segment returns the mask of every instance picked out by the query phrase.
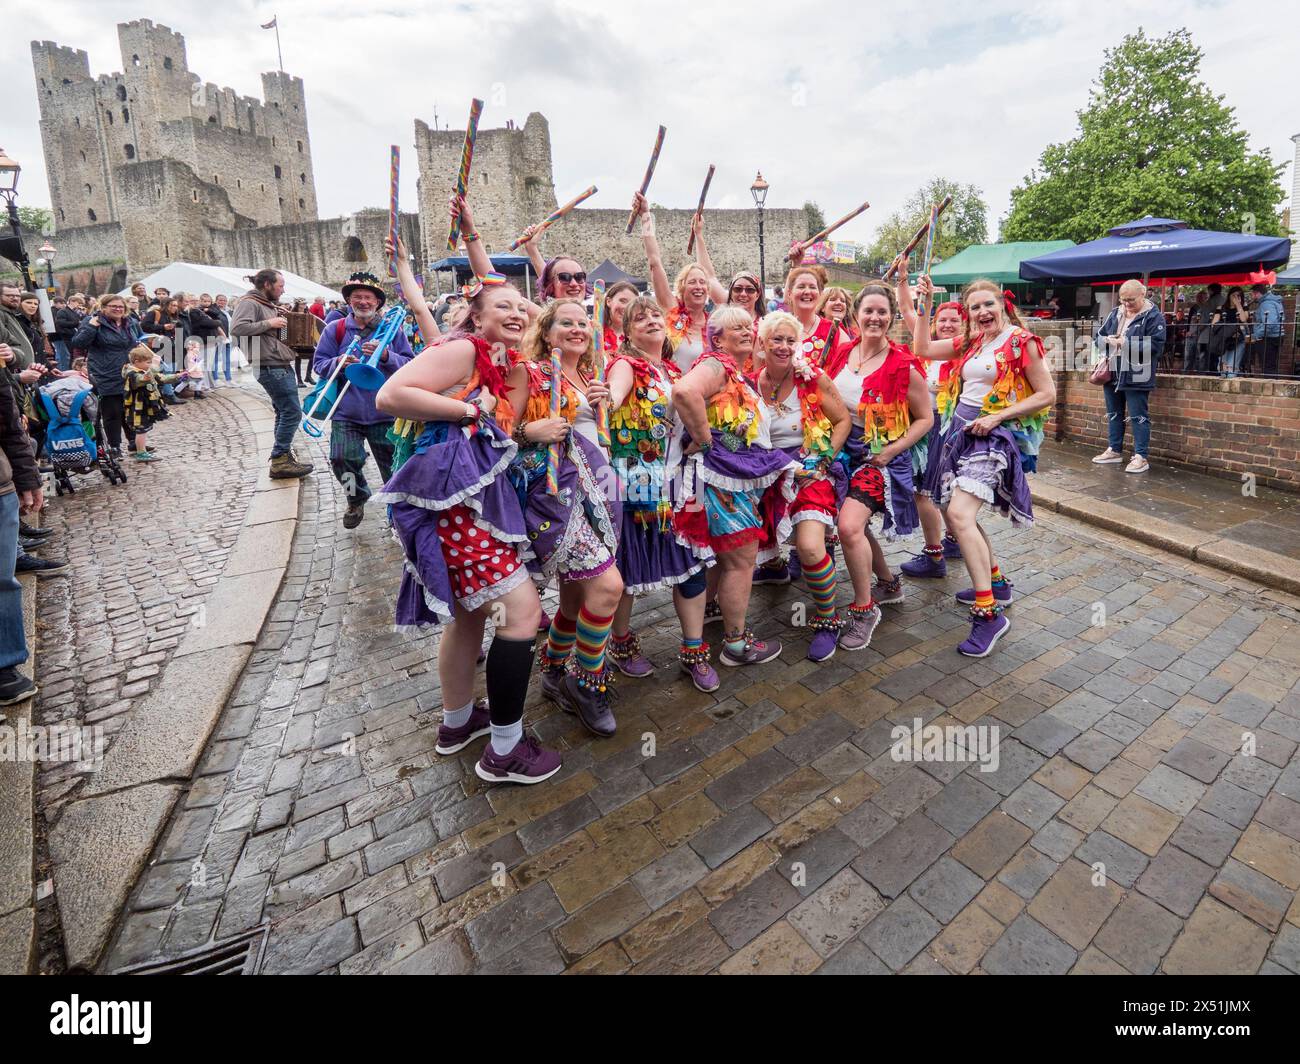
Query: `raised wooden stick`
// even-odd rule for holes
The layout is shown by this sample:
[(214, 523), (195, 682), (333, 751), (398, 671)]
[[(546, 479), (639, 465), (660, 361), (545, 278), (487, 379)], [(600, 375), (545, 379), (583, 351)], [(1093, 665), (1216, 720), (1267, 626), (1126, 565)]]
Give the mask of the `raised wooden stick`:
[(687, 245), (686, 252), (689, 255), (693, 254), (695, 241), (695, 232), (694, 219), (701, 218), (707, 195), (715, 170), (715, 164), (710, 164), (702, 190), (698, 206), (693, 219)]
[[(639, 190), (642, 197), (646, 194), (659, 157), (666, 133), (666, 128), (660, 124), (652, 154)], [(626, 234), (631, 235), (637, 215), (634, 209), (630, 213), (626, 228)]]
[[(922, 240), (927, 236), (931, 228), (931, 220), (927, 220), (918, 230), (906, 247), (895, 259), (883, 277), (882, 281), (889, 281), (896, 273), (904, 258), (908, 258)], [(936, 208), (932, 208), (931, 219), (937, 223), (937, 218), (952, 204), (952, 196), (948, 195)]]
[(826, 228), (803, 241), (795, 243), (794, 247), (798, 249), (801, 256), (810, 246), (824, 239), (833, 232), (857, 216), (869, 209), (869, 203), (865, 202)]
[[(556, 221), (569, 213), (579, 204), (597, 192), (597, 187), (593, 185), (569, 202), (559, 207), (540, 223), (532, 235), (533, 239), (539, 236)], [(513, 251), (525, 243), (527, 238), (522, 235), (510, 245), (509, 250)]]

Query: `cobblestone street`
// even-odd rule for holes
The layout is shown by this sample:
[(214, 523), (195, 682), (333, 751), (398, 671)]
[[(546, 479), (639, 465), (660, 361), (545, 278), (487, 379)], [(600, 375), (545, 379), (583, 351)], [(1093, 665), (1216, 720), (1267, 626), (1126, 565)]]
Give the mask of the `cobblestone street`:
[[(414, 639), (391, 628), (401, 556), (373, 506), (356, 532), (342, 530), (343, 493), (328, 474), (323, 445), (301, 441), (318, 468), (301, 486), (299, 522), (285, 579), (251, 659), (127, 908), (103, 968), (168, 957), (270, 922), (263, 972), (286, 972), (1250, 972), (1300, 972), (1300, 617), (1291, 598), (1046, 512), (1027, 534), (997, 523), (994, 542), (1016, 589), (1012, 633), (982, 662), (954, 653), (966, 620), (950, 595), (965, 584), (960, 562), (943, 582), (907, 584), (908, 601), (888, 607), (871, 649), (816, 665), (803, 658), (808, 639), (784, 626), (803, 587), (756, 588), (751, 613), (759, 632), (788, 638), (783, 659), (753, 669), (726, 670), (718, 696), (698, 694), (673, 667), (676, 631), (666, 599), (642, 601), (635, 621), (659, 678), (619, 683), (618, 735), (597, 742), (532, 690), (525, 722), (565, 753), (562, 774), (536, 788), (489, 787), (472, 772), (480, 743), (449, 759), (432, 753), (440, 707), (433, 633)], [(171, 580), (137, 593), (139, 626), (161, 614), (184, 621), (184, 589), (215, 578), (242, 475), (218, 484), (216, 444), (195, 433), (193, 459), (152, 468), (128, 486), (174, 474), (213, 502), (176, 541), (140, 520), (142, 555), (179, 552)], [(993, 726), (1001, 732), (996, 772), (976, 764), (892, 758), (890, 729), (918, 718), (929, 724)], [(92, 714), (121, 700), (169, 622), (111, 647), (113, 684)], [(62, 598), (41, 605), (52, 629), (68, 614)], [(48, 801), (65, 781), (43, 779)]]

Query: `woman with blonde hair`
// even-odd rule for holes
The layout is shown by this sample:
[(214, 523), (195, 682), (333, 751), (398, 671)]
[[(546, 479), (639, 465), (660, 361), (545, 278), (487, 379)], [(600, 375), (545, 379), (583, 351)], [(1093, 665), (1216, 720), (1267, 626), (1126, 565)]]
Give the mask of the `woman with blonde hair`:
[[(595, 407), (608, 402), (610, 389), (595, 377), (596, 349), (584, 304), (571, 299), (549, 300), (531, 326), (507, 381), (508, 398), (516, 417), (513, 437), (520, 448), (509, 473), (523, 502), (525, 522), (534, 558), (530, 565), (535, 581), (544, 586), (553, 578), (559, 581), (559, 608), (551, 622), (541, 660), (543, 693), (567, 712), (576, 713), (584, 726), (599, 737), (613, 734), (617, 725), (611, 708), (610, 673), (605, 659), (610, 630), (625, 587), (615, 563), (622, 516), (606, 493), (610, 477), (608, 462), (596, 441)], [(561, 445), (556, 493), (548, 491), (548, 454), (551, 444)], [(560, 352), (560, 379), (553, 382), (551, 364), (554, 349)], [(559, 383), (558, 416), (552, 414), (552, 388)]]
[(655, 232), (654, 218), (644, 197), (638, 192), (633, 198), (633, 209), (641, 219), (643, 240), (655, 298), (665, 313), (669, 342), (673, 350), (672, 360), (684, 374), (706, 350), (707, 305), (709, 298), (709, 275), (699, 263), (688, 264), (681, 269), (670, 286)]
[(774, 486), (765, 500), (765, 536), (757, 556), (760, 563), (776, 557), (788, 539), (793, 538), (804, 578), (814, 599), (815, 612), (808, 625), (815, 630), (807, 656), (814, 661), (824, 661), (834, 655), (841, 622), (835, 608), (836, 584), (835, 566), (827, 548), (849, 485), (841, 451), (851, 429), (850, 414), (832, 380), (799, 352), (800, 323), (789, 313), (778, 311), (766, 315), (758, 325), (764, 356), (756, 380), (758, 392), (769, 413), (771, 446), (799, 465), (795, 478), (796, 494), (791, 502)]
[[(1024, 473), (1036, 469), (1036, 459), (1055, 388), (1044, 358), (1043, 341), (1023, 327), (1012, 298), (993, 282), (982, 278), (968, 285), (962, 295), (966, 314), (962, 337), (933, 341), (919, 318), (913, 334), (917, 356), (957, 361), (937, 401), (942, 424), (938, 445), (931, 452), (921, 490), (938, 504), (958, 540), (973, 586), (956, 597), (971, 607), (972, 633), (957, 649), (965, 656), (986, 657), (1011, 626), (1001, 610), (1013, 601), (1012, 585), (1000, 571), (989, 539), (977, 520), (982, 505), (991, 505), (1018, 526), (1032, 525), (1032, 503)], [(928, 276), (920, 277), (919, 288), (923, 301), (928, 303), (934, 286)]]
[(853, 298), (847, 289), (837, 286), (831, 286), (825, 288), (816, 306), (816, 313), (840, 328), (840, 332), (837, 337), (837, 342), (846, 339), (851, 342), (857, 339), (852, 321), (851, 306)]

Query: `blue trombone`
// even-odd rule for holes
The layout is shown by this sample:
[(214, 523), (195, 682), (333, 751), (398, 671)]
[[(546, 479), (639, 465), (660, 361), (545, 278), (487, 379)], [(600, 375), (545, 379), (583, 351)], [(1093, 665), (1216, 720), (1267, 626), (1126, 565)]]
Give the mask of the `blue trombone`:
[[(330, 376), (317, 384), (307, 396), (303, 405), (304, 413), (301, 429), (314, 439), (323, 436), (323, 423), (330, 421), (343, 397), (353, 383), (362, 390), (377, 391), (385, 382), (385, 375), (378, 367), (382, 355), (402, 328), (407, 309), (399, 302), (386, 311), (375, 333), (370, 339), (377, 344), (369, 356), (361, 357), (362, 337), (358, 333), (338, 359)], [(346, 366), (344, 387), (334, 392), (338, 375)], [(360, 361), (346, 365), (349, 356), (359, 357)], [(317, 421), (316, 416), (323, 406), (327, 412)]]

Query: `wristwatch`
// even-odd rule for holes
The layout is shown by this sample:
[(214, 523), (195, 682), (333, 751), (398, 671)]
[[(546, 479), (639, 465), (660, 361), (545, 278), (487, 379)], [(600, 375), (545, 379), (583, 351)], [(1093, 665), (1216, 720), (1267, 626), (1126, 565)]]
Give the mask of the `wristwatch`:
[(463, 428), (469, 427), (474, 425), (478, 422), (481, 412), (479, 407), (470, 403), (466, 403), (466, 414), (459, 419), (458, 425)]

